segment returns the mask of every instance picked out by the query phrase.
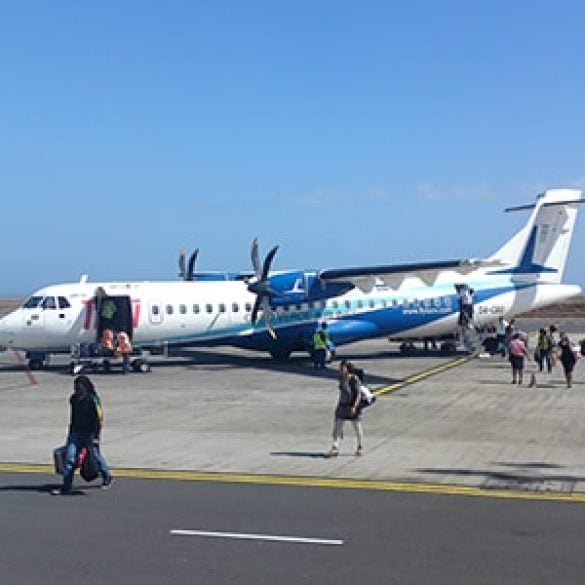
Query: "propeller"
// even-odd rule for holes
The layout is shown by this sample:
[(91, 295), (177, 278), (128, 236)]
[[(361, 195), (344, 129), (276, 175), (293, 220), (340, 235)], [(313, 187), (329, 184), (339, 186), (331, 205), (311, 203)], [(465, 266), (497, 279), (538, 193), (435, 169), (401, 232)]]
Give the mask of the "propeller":
[(185, 254), (183, 250), (180, 251), (179, 258), (179, 275), (182, 279), (186, 281), (190, 281), (194, 280), (194, 269), (196, 260), (199, 252), (199, 247), (191, 253), (187, 266), (185, 260)]
[(270, 299), (274, 295), (279, 293), (270, 287), (268, 276), (272, 263), (279, 246), (274, 246), (266, 256), (261, 267), (260, 264), (258, 239), (255, 238), (252, 243), (251, 256), (255, 277), (248, 282), (248, 290), (256, 295), (256, 300), (253, 307), (251, 315), (251, 322), (256, 323), (259, 310), (262, 310), (263, 318), (269, 333), (273, 339), (276, 339), (276, 334), (271, 324), (271, 312)]

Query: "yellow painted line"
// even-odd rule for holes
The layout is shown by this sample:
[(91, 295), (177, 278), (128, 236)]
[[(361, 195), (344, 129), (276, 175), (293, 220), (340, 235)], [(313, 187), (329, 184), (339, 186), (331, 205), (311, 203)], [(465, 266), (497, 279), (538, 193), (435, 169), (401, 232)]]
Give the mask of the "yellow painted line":
[[(278, 485), (304, 487), (315, 487), (385, 491), (405, 493), (418, 493), (505, 499), (585, 503), (585, 492), (565, 493), (549, 491), (544, 492), (496, 489), (484, 489), (477, 487), (461, 486), (445, 484), (413, 483), (372, 480), (294, 476), (263, 475), (215, 472), (117, 468), (113, 471), (115, 476), (142, 479), (212, 482), (264, 485)], [(53, 474), (53, 467), (49, 465), (21, 464), (17, 463), (0, 463), (0, 472), (19, 473)]]
[(447, 370), (463, 364), (470, 360), (474, 356), (468, 356), (456, 358), (444, 364), (427, 369), (412, 375), (398, 382), (376, 389), (373, 394), (377, 396), (381, 396), (397, 390), (414, 383)]

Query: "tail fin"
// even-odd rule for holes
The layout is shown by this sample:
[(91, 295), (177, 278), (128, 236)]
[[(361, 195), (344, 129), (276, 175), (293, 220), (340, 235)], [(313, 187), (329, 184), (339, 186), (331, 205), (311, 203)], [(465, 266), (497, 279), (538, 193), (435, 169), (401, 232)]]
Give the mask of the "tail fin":
[(585, 202), (581, 197), (583, 191), (575, 189), (550, 189), (539, 195), (535, 204), (506, 209), (506, 211), (533, 209), (530, 218), (524, 227), (488, 259), (501, 261), (507, 268), (493, 271), (492, 274), (509, 274), (513, 276), (523, 276), (553, 283), (561, 282), (576, 221), (579, 203)]

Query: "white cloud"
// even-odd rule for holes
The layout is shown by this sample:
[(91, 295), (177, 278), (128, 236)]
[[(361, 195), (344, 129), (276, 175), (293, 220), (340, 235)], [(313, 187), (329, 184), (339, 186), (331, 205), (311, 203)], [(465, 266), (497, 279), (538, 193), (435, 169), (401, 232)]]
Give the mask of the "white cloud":
[(389, 201), (393, 198), (390, 190), (382, 187), (377, 188), (370, 188), (359, 191), (348, 191), (332, 189), (321, 189), (311, 194), (298, 195), (291, 198), (291, 203), (296, 206), (307, 208), (329, 208), (333, 206), (345, 206), (359, 203), (370, 202), (380, 202)]
[(431, 183), (420, 183), (414, 188), (415, 196), (423, 199), (432, 200), (448, 200), (473, 202), (499, 199), (502, 195), (502, 189), (498, 189), (484, 184), (471, 185), (463, 187), (451, 187), (445, 188), (439, 187)]

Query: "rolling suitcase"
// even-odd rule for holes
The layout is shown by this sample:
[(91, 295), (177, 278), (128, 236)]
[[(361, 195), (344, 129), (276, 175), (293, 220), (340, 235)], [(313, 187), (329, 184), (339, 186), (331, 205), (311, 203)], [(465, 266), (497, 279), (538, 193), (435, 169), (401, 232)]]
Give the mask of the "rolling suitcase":
[(53, 450), (53, 455), (54, 467), (55, 473), (59, 475), (63, 475), (64, 471), (64, 467), (66, 454), (66, 446), (61, 446)]

